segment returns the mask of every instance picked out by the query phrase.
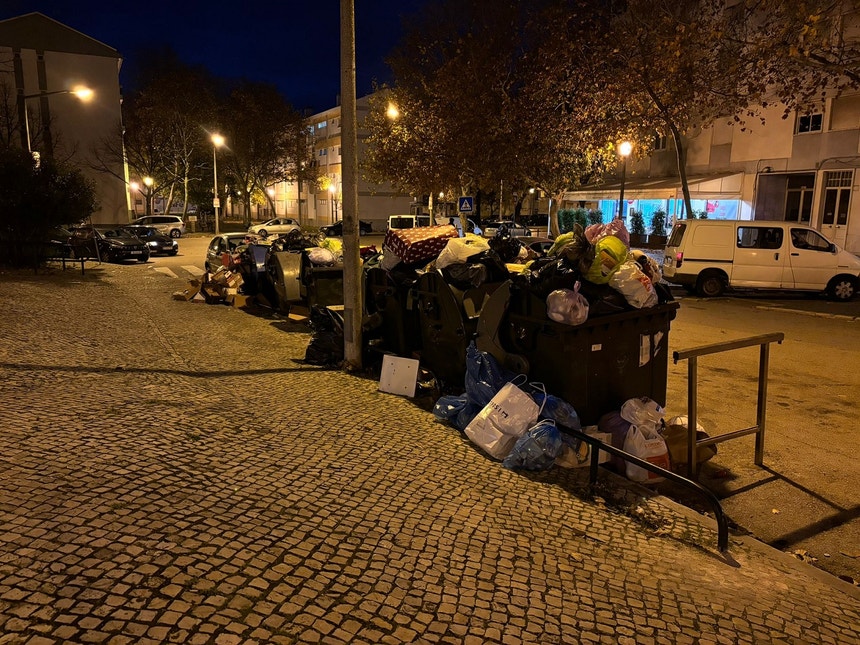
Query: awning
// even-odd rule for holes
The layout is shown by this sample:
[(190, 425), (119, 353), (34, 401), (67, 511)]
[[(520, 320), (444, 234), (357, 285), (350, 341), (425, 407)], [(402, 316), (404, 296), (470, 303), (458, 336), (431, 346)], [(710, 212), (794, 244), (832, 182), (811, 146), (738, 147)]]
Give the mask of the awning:
[[(744, 172), (728, 172), (688, 176), (688, 184), (692, 199), (740, 199), (742, 194)], [(636, 199), (673, 199), (682, 197), (681, 184), (679, 177), (634, 177), (626, 178), (624, 184), (625, 198)], [(569, 191), (564, 194), (564, 199), (568, 201), (580, 201), (602, 199), (618, 199), (621, 187), (620, 179), (613, 178), (612, 180), (583, 186), (574, 191)]]

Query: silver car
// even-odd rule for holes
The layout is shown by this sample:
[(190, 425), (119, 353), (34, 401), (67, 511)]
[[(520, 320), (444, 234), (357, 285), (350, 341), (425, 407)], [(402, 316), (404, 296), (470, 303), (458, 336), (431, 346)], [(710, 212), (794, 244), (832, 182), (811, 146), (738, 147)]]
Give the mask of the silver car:
[(248, 229), (248, 233), (259, 235), (262, 237), (266, 237), (271, 234), (279, 235), (288, 233), (294, 230), (300, 230), (300, 226), (294, 218), (281, 217), (271, 219), (261, 224), (252, 225)]
[(130, 223), (136, 225), (141, 225), (154, 227), (159, 231), (175, 239), (180, 237), (185, 234), (186, 229), (186, 225), (181, 216), (175, 215), (150, 215), (137, 218)]

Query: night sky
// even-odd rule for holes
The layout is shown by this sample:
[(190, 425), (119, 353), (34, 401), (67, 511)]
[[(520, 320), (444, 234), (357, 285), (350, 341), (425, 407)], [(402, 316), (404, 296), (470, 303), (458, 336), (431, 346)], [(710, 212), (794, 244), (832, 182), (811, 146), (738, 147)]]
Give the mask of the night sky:
[[(121, 3), (104, 0), (4, 0), (0, 5), (0, 20), (34, 12), (40, 12), (117, 50), (124, 59), (120, 82), (127, 86), (140, 48), (172, 47), (185, 63), (205, 65), (216, 76), (233, 79), (243, 78), (275, 84), (294, 107), (320, 111), (335, 106), (340, 90), (340, 2), (336, 0), (235, 1), (231, 0), (147, 0)], [(401, 16), (413, 13), (428, 0), (354, 0), (356, 29), (356, 90), (359, 97), (370, 93), (372, 80), (391, 81), (383, 59), (401, 38)]]

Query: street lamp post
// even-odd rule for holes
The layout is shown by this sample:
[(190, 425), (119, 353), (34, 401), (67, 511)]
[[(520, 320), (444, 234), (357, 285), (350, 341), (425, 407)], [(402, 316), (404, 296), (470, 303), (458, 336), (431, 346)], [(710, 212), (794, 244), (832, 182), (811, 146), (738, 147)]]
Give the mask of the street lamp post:
[(145, 176), (142, 180), (146, 188), (146, 192), (144, 194), (146, 202), (145, 203), (145, 215), (150, 215), (152, 214), (154, 198), (152, 188), (154, 184), (154, 179), (149, 176)]
[(624, 214), (624, 193), (626, 173), (626, 165), (627, 157), (632, 153), (632, 145), (629, 141), (625, 141), (620, 144), (618, 150), (622, 160), (622, 169), (620, 187), (618, 218), (623, 220)]
[(211, 134), (211, 140), (213, 144), (213, 187), (214, 191), (213, 196), (213, 203), (215, 214), (215, 235), (219, 235), (219, 222), (220, 200), (218, 195), (217, 176), (217, 149), (225, 144), (225, 138), (219, 134)]
[(78, 97), (81, 101), (87, 102), (92, 99), (94, 94), (93, 90), (85, 87), (77, 87), (72, 89), (66, 90), (44, 91), (39, 93), (26, 95), (21, 95), (22, 99), (24, 116), (25, 134), (28, 151), (35, 161), (37, 166), (39, 165), (39, 153), (32, 150), (32, 144), (30, 132), (29, 120), (26, 102), (28, 99), (39, 98), (60, 94), (72, 94)]

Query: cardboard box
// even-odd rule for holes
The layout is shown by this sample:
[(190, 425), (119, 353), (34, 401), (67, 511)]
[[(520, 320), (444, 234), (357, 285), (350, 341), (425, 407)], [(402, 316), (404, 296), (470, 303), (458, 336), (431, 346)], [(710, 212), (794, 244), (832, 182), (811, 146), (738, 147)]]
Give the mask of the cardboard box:
[(223, 293), (221, 289), (219, 289), (215, 286), (206, 285), (201, 290), (207, 304), (216, 304), (224, 302), (226, 294)]
[(227, 276), (226, 284), (229, 288), (236, 289), (244, 284), (244, 280), (240, 272), (229, 272)]
[(188, 281), (187, 286), (184, 290), (177, 291), (173, 293), (173, 300), (187, 301), (191, 300), (200, 292), (201, 284), (199, 280), (194, 279)]
[(246, 307), (253, 306), (255, 303), (254, 297), (244, 294), (238, 294), (238, 293), (229, 297), (230, 304), (235, 307)]

